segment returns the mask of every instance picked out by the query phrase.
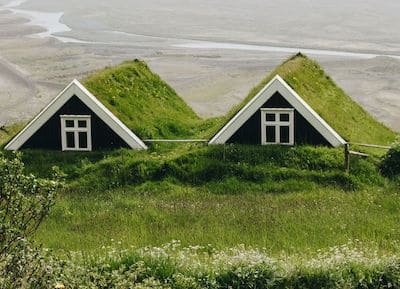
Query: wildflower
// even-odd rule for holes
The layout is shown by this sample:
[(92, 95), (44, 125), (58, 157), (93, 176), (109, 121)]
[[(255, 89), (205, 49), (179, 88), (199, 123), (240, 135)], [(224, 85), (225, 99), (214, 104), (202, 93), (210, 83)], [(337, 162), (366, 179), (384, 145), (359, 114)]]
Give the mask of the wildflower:
[(55, 287), (57, 289), (63, 289), (66, 287), (61, 283), (57, 283)]

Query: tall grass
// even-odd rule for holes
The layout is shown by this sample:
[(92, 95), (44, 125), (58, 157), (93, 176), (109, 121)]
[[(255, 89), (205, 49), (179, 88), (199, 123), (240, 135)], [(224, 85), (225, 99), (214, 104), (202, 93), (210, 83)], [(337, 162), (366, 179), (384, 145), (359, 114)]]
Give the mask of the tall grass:
[(266, 250), (242, 246), (219, 250), (209, 246), (194, 246), (182, 247), (180, 242), (174, 241), (159, 247), (148, 246), (141, 248), (132, 248), (125, 250), (118, 247), (104, 248), (101, 255), (85, 254), (69, 254), (67, 258), (55, 258), (50, 256), (45, 259), (45, 265), (41, 269), (49, 279), (43, 288), (126, 288), (145, 289), (156, 288), (193, 289), (208, 288), (212, 289), (233, 288), (253, 289), (328, 288), (397, 288), (400, 284), (400, 258), (397, 254), (387, 255), (382, 255), (373, 250), (366, 250), (361, 242), (350, 242), (321, 251), (312, 255), (297, 254), (290, 257), (283, 253), (277, 257), (271, 257)]
[(271, 254), (278, 254), (283, 250), (289, 253), (299, 253), (309, 250), (313, 251), (357, 239), (363, 241), (366, 245), (377, 246), (381, 251), (392, 252), (397, 250), (393, 245), (400, 237), (398, 219), (400, 204), (398, 192), (394, 189), (346, 192), (335, 189), (314, 189), (295, 193), (275, 194), (255, 193), (227, 194), (223, 195), (211, 193), (204, 189), (178, 186), (162, 181), (158, 186), (158, 192), (153, 192), (155, 184), (104, 192), (73, 193), (69, 192), (61, 196), (35, 238), (47, 247), (57, 249), (91, 251), (110, 244), (113, 240), (122, 242), (123, 247), (136, 246), (159, 245), (175, 239), (181, 240), (183, 245), (204, 245), (211, 244), (219, 249), (242, 244), (267, 248)]

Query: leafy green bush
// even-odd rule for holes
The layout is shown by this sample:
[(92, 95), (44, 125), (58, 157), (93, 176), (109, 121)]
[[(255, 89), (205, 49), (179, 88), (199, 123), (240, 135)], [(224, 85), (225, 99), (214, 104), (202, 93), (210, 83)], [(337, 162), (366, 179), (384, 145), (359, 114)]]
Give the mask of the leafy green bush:
[(40, 288), (46, 281), (41, 268), (43, 264), (42, 256), (39, 251), (35, 250), (27, 240), (36, 230), (47, 214), (50, 208), (54, 203), (56, 191), (59, 186), (57, 181), (46, 180), (38, 179), (32, 175), (26, 175), (24, 172), (24, 166), (17, 154), (15, 158), (10, 160), (0, 156), (0, 284), (1, 288)]
[(383, 158), (380, 164), (380, 169), (383, 175), (392, 178), (400, 175), (400, 143), (397, 143), (390, 148), (387, 153)]

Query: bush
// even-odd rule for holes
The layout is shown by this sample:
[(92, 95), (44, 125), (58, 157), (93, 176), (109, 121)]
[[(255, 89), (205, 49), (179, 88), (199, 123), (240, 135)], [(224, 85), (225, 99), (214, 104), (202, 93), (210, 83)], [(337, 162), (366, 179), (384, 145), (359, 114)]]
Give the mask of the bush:
[(383, 158), (383, 159), (380, 164), (380, 169), (382, 174), (387, 177), (392, 178), (393, 178), (400, 175), (400, 143), (397, 143), (389, 149), (389, 150)]
[(34, 175), (24, 175), (24, 166), (18, 155), (13, 159), (9, 160), (0, 156), (0, 282), (0, 288), (27, 288), (28, 284), (33, 288), (40, 288), (41, 284), (46, 281), (43, 278), (42, 265), (42, 256), (27, 240), (36, 230), (54, 203), (56, 191), (60, 183), (56, 181), (37, 179)]

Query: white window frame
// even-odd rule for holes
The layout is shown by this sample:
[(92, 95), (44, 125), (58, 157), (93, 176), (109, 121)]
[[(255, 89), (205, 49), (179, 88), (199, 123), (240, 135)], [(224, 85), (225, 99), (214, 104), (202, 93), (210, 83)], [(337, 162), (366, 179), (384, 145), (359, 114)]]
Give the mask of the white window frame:
[[(264, 145), (276, 144), (285, 145), (294, 145), (294, 109), (284, 108), (261, 108), (261, 144)], [(280, 143), (280, 126), (289, 126), (289, 143)], [(275, 126), (275, 142), (267, 142), (267, 138), (266, 127), (269, 126)], [(289, 114), (289, 121), (280, 121), (279, 114), (284, 113)], [(275, 114), (275, 121), (266, 121), (266, 114)]]
[[(61, 137), (62, 151), (92, 151), (91, 123), (91, 115), (60, 115), (61, 127)], [(87, 138), (87, 148), (79, 148), (79, 132), (86, 132)], [(75, 147), (71, 148), (72, 147), (67, 147), (67, 132), (74, 132), (74, 139)], [(86, 121), (86, 127), (80, 128), (78, 125), (78, 121), (82, 121), (82, 120)], [(66, 121), (74, 121), (74, 127), (66, 127)]]

